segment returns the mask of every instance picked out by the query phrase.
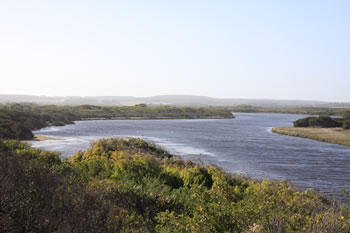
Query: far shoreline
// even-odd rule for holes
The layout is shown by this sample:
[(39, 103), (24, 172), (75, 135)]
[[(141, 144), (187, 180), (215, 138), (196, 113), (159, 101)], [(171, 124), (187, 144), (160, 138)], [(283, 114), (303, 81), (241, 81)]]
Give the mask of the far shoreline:
[(80, 120), (77, 121), (83, 121), (102, 120), (194, 120), (213, 119), (232, 119), (236, 118), (236, 116), (232, 114), (232, 117), (218, 116), (214, 116), (196, 117), (192, 118), (186, 117), (182, 118), (170, 117), (122, 117), (104, 118), (83, 118)]

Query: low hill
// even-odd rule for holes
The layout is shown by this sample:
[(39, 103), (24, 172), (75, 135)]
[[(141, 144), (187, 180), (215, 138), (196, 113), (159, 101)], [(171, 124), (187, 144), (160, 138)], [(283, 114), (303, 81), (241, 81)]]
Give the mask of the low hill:
[(4, 104), (7, 103), (34, 103), (42, 105), (54, 104), (57, 105), (83, 105), (87, 104), (91, 105), (108, 106), (133, 105), (143, 103), (150, 105), (164, 105), (187, 106), (226, 106), (249, 105), (264, 107), (334, 107), (338, 108), (343, 107), (350, 107), (350, 103), (332, 103), (320, 101), (296, 100), (281, 100), (259, 99), (241, 99), (219, 98), (215, 98), (203, 96), (187, 95), (166, 95), (147, 97), (116, 96), (107, 96), (85, 97), (69, 96), (65, 97), (43, 96), (19, 95), (0, 95), (0, 103)]

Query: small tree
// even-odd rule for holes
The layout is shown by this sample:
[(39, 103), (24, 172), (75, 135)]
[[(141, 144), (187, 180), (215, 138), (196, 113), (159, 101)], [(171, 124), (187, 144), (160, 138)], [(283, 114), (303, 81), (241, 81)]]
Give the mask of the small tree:
[(343, 122), (343, 129), (350, 129), (350, 120), (347, 120)]

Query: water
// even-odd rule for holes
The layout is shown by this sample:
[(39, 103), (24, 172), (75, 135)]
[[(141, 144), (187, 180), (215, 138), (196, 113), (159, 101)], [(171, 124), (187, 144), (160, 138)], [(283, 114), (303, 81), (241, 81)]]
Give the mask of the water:
[(264, 178), (281, 180), (286, 179), (297, 186), (314, 189), (350, 204), (350, 198), (345, 198), (340, 189), (350, 190), (350, 147), (320, 142), (312, 140), (275, 134), (270, 131), (274, 127), (292, 125), (292, 121), (304, 117), (300, 115), (278, 114), (236, 113), (236, 119), (165, 120), (116, 120), (94, 121), (79, 121), (75, 124), (61, 127), (50, 127), (34, 132), (36, 134), (55, 137), (63, 140), (55, 140), (34, 142), (33, 146), (49, 150), (61, 152), (63, 157), (69, 157), (78, 150), (84, 150), (90, 146), (90, 142), (107, 137), (140, 137), (149, 141), (153, 141), (185, 159), (191, 159), (205, 163), (218, 165), (228, 172), (240, 173), (250, 177), (260, 179)]

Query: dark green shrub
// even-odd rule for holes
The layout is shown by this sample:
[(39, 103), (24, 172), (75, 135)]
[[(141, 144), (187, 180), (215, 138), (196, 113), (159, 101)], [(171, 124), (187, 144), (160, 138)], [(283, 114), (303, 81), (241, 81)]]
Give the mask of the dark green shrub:
[(350, 120), (347, 120), (343, 122), (343, 129), (350, 129)]
[(310, 125), (310, 120), (316, 118), (314, 117), (308, 117), (300, 119), (299, 119), (293, 122), (295, 128), (296, 127), (309, 127)]
[(310, 125), (310, 126), (315, 127), (330, 128), (337, 127), (341, 127), (342, 125), (342, 123), (337, 121), (337, 119), (334, 119), (328, 116), (319, 116), (321, 117), (314, 118), (309, 121)]
[(343, 123), (341, 118), (332, 118), (328, 116), (321, 116), (317, 117), (308, 117), (300, 119), (294, 122), (294, 127), (320, 127), (325, 128), (342, 127)]

